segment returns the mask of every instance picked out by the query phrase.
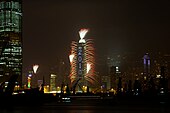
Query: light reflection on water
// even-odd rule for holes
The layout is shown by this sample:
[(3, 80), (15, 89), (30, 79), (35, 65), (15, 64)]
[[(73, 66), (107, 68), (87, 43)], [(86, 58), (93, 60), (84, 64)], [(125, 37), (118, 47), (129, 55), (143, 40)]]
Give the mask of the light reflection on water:
[(70, 103), (58, 104), (55, 102), (51, 103), (49, 103), (37, 106), (36, 105), (28, 106), (23, 106), (7, 107), (2, 109), (2, 106), (0, 106), (0, 113), (170, 113), (170, 108), (164, 103), (157, 104), (153, 104), (149, 103), (150, 104), (144, 103), (138, 103), (137, 105), (133, 103), (133, 104), (128, 103), (124, 104), (105, 104), (99, 105), (99, 103), (96, 103), (92, 105), (91, 102), (83, 103)]
[(162, 106), (157, 107), (155, 106), (149, 107), (143, 106), (127, 106), (129, 105), (123, 106), (91, 106), (77, 106), (73, 105), (75, 106), (42, 106), (37, 108), (35, 107), (20, 107), (12, 108), (8, 109), (8, 108), (2, 110), (1, 108), (0, 113), (169, 113), (169, 110), (167, 111), (164, 106), (160, 107)]

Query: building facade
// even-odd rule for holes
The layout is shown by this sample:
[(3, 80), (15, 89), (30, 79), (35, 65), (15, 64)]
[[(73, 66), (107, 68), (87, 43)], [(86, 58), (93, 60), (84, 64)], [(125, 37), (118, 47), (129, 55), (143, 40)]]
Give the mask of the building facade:
[(57, 76), (55, 74), (51, 74), (50, 79), (50, 91), (56, 91), (56, 78)]
[[(70, 60), (71, 69), (70, 76), (71, 84), (78, 82), (78, 86), (82, 87), (85, 86), (89, 86), (89, 85), (94, 83), (95, 81), (94, 60), (94, 52), (93, 41), (89, 39), (87, 40), (83, 39), (88, 31), (87, 29), (81, 29), (79, 33), (80, 34), (80, 38), (79, 42), (77, 42), (73, 41), (71, 45), (71, 55), (69, 56)], [(82, 89), (78, 87), (77, 91)]]
[(150, 58), (148, 53), (146, 53), (143, 58), (144, 70), (144, 79), (148, 79), (146, 78), (150, 77), (150, 68), (151, 64), (150, 66), (151, 62), (150, 64)]
[(22, 4), (21, 0), (1, 0), (0, 3), (0, 82), (6, 81), (11, 75), (18, 75), (18, 79), (17, 80), (19, 84), (21, 84), (22, 78)]

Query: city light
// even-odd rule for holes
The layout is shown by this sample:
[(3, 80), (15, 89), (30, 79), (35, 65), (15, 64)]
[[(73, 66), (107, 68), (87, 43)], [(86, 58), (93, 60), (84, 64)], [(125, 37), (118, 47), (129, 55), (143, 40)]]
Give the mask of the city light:
[(31, 77), (28, 76), (27, 80), (28, 82), (28, 87), (30, 90), (31, 86)]
[(156, 75), (156, 78), (161, 78), (161, 75)]
[(29, 74), (27, 78), (27, 86), (29, 90), (31, 87), (31, 80), (32, 74)]
[(30, 77), (32, 77), (32, 74), (27, 75)]

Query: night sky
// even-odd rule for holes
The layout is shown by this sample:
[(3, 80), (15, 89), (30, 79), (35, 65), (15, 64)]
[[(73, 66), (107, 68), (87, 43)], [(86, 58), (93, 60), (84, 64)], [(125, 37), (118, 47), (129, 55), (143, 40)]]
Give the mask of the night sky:
[(23, 71), (25, 72), (31, 69), (32, 64), (39, 64), (41, 73), (45, 74), (49, 73), (50, 68), (54, 67), (61, 59), (68, 63), (68, 55), (70, 52), (70, 45), (72, 40), (76, 41), (79, 39), (78, 32), (81, 28), (89, 28), (90, 32), (87, 34), (86, 38), (90, 38), (94, 39), (96, 51), (97, 51), (96, 56), (100, 56), (102, 59), (102, 55), (106, 55), (115, 51), (120, 52), (135, 52), (137, 53), (151, 51), (161, 51), (169, 53), (170, 45), (170, 4), (169, 0), (103, 0), (23, 0), (23, 66)]

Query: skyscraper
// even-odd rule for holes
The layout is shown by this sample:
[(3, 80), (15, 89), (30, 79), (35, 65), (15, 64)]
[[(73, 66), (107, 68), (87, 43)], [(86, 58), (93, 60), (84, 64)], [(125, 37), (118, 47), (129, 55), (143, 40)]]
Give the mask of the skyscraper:
[(1, 0), (0, 3), (0, 82), (4, 81), (9, 77), (12, 75), (18, 75), (18, 80), (19, 84), (21, 84), (22, 78), (22, 25), (21, 27), (22, 19), (22, 4), (21, 0)]
[(85, 36), (88, 31), (88, 29), (81, 29), (79, 32), (80, 38), (79, 42), (77, 42), (73, 41), (71, 45), (71, 55), (69, 56), (70, 60), (71, 67), (70, 78), (72, 84), (77, 81), (80, 87), (85, 86), (89, 86), (90, 82), (92, 85), (95, 81), (94, 63), (94, 49), (93, 45), (92, 40), (89, 39), (87, 40), (84, 39)]
[(150, 73), (150, 58), (148, 54), (149, 53), (146, 53), (143, 58), (144, 70), (144, 79), (147, 79), (149, 77)]
[(50, 81), (50, 91), (56, 91), (56, 75), (55, 74), (51, 74)]

